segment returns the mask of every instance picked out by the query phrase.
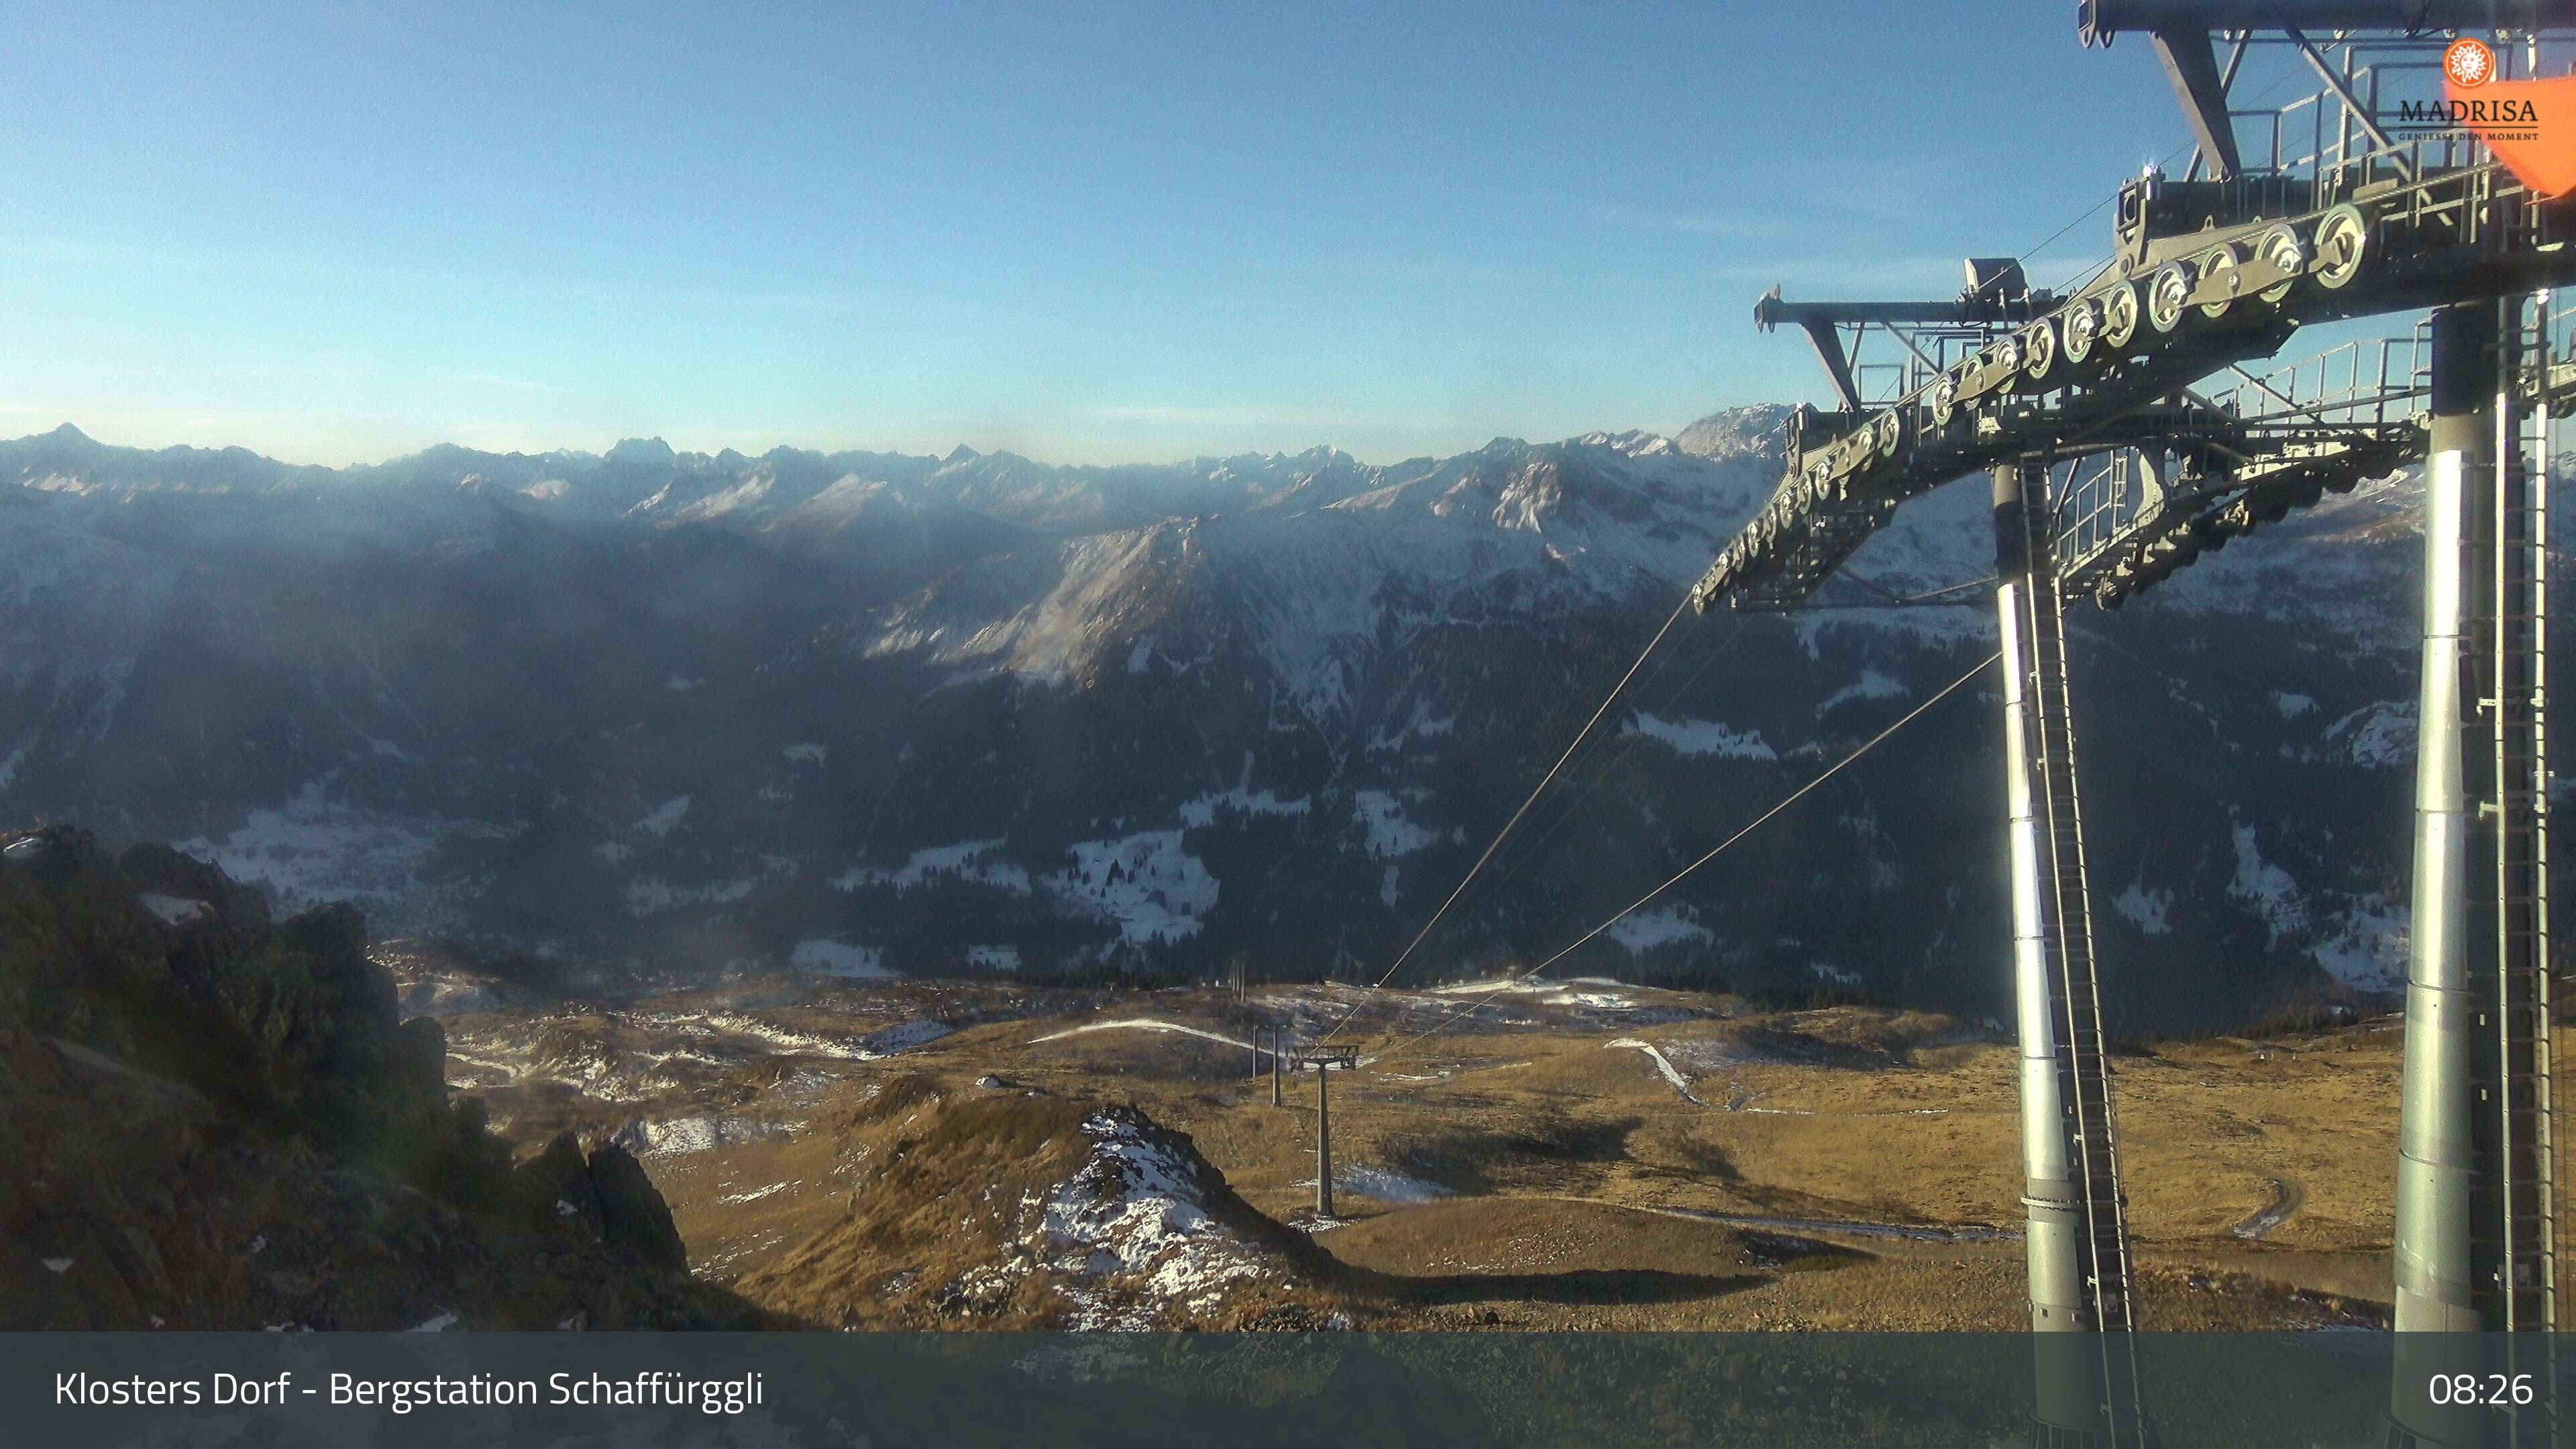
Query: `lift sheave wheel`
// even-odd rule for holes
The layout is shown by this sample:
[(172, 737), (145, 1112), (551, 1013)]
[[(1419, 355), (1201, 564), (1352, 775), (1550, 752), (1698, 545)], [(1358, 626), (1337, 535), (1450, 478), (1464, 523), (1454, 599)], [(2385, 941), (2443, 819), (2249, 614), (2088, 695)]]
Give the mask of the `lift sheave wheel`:
[(2213, 321), (2223, 318), (2228, 312), (2241, 288), (2241, 262), (2239, 254), (2233, 246), (2221, 246), (2198, 259), (2195, 265), (2197, 289), (2220, 293), (2217, 299), (2203, 302), (2199, 308), (2203, 316)]
[(2289, 297), (2299, 276), (2306, 271), (2312, 256), (2297, 228), (2287, 223), (2270, 228), (2256, 244), (2255, 255), (2283, 274), (2284, 279), (2262, 289), (2257, 295), (2264, 303), (2276, 305)]
[(2319, 286), (2332, 290), (2344, 287), (2360, 274), (2375, 252), (2372, 222), (2359, 208), (2347, 203), (2331, 209), (2317, 226), (2316, 253), (2319, 264), (2313, 274)]
[(2048, 376), (2058, 358), (2059, 350), (2056, 330), (2049, 319), (2043, 318), (2021, 334), (2022, 370), (2024, 378), (2031, 383), (2040, 383)]
[(2128, 347), (2135, 337), (2142, 317), (2143, 308), (2139, 285), (2133, 281), (2123, 281), (2114, 285), (2101, 301), (2103, 311), (2100, 341), (2104, 348), (2113, 355)]
[(2060, 326), (2061, 353), (2069, 365), (2082, 365), (2091, 353), (2103, 327), (2103, 309), (2099, 302), (2090, 298), (2079, 298), (2065, 309)]
[(2147, 283), (2144, 309), (2147, 321), (2156, 332), (2170, 334), (2179, 328), (2189, 308), (2189, 299), (2196, 283), (2193, 272), (2180, 263), (2169, 263), (2154, 273)]

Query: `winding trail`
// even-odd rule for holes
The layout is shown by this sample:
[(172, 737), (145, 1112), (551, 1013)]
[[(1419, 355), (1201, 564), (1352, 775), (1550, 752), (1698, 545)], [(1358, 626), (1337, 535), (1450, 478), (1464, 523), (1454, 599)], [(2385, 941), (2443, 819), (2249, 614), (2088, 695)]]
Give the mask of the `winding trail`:
[(1620, 1038), (1604, 1043), (1606, 1048), (1623, 1048), (1637, 1050), (1650, 1057), (1661, 1074), (1685, 1100), (1695, 1105), (1705, 1107), (1710, 1105), (1694, 1093), (1688, 1080), (1668, 1057), (1655, 1045), (1638, 1038)]
[(2304, 1206), (2304, 1187), (2293, 1179), (2264, 1174), (2274, 1193), (2272, 1202), (2231, 1229), (2235, 1237), (2250, 1241), (2259, 1241), (2284, 1224)]
[(1128, 1018), (1102, 1022), (1089, 1023), (1031, 1039), (1028, 1044), (1035, 1045), (1093, 1032), (1127, 1029), (1191, 1036), (1249, 1050), (1253, 1047), (1250, 1041), (1199, 1028), (1155, 1018)]
[(1739, 1227), (1935, 1243), (2020, 1241), (2024, 1235), (2018, 1231), (1974, 1225), (1913, 1225), (1868, 1221), (1726, 1213), (1662, 1206), (1613, 1202), (1596, 1198), (1554, 1194), (1540, 1195), (1549, 1200)]
[[(1722, 1107), (1729, 1112), (1823, 1118), (1855, 1118), (1948, 1115), (1950, 1108), (1893, 1109), (1845, 1112), (1753, 1106), (1761, 1094), (1746, 1092), (1738, 1081), (1729, 1079), (1730, 1095)], [(1651, 1057), (1659, 1071), (1684, 1100), (1701, 1107), (1715, 1106), (1696, 1094), (1689, 1080), (1658, 1046), (1637, 1038), (1619, 1038), (1604, 1043), (1605, 1048), (1622, 1048), (1638, 1050)]]
[(2295, 1178), (2247, 1163), (2180, 1145), (2161, 1135), (2124, 1127), (2122, 1138), (2174, 1151), (2193, 1160), (2255, 1176), (2267, 1184), (2272, 1194), (2270, 1202), (2230, 1228), (2231, 1235), (2243, 1241), (2262, 1241), (2291, 1220), (2305, 1207), (2305, 1186)]
[[(1124, 1018), (1110, 1021), (1088, 1023), (1031, 1039), (1027, 1044), (1034, 1045), (1057, 1041), (1089, 1033), (1116, 1030), (1131, 1030), (1189, 1036), (1249, 1051), (1253, 1049), (1253, 1043), (1247, 1039), (1228, 1036), (1221, 1033), (1158, 1018)], [(1293, 1038), (1285, 1055), (1292, 1062), (1298, 1058), (1299, 1048)], [(1356, 1059), (1358, 1065), (1365, 1067), (1379, 1059), (1373, 1056), (1361, 1056)]]

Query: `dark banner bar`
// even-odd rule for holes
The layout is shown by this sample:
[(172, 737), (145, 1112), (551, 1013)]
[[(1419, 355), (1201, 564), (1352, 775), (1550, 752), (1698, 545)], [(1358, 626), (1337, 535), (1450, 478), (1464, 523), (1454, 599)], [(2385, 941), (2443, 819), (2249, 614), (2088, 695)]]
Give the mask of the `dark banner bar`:
[[(1237, 1446), (1734, 1445), (2016, 1445), (2030, 1440), (2034, 1339), (2019, 1335), (1787, 1334), (1362, 1334), (223, 1335), (0, 1335), (0, 1444), (188, 1449), (225, 1445), (797, 1446), (801, 1449), (922, 1446)], [(2140, 1335), (2137, 1367), (2152, 1430), (2163, 1447), (2380, 1444), (2395, 1391), (2459, 1434), (2498, 1432), (2518, 1401), (2527, 1437), (2556, 1396), (2566, 1404), (2566, 1341), (2415, 1337), (2334, 1333)]]

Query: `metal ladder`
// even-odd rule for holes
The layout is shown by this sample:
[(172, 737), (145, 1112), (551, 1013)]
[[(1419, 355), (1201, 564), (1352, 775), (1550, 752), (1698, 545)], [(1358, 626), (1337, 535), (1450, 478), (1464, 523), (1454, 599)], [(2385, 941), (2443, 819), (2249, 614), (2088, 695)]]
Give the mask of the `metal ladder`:
[(2548, 306), (2545, 295), (2501, 302), (2491, 462), (2472, 465), (2464, 476), (2466, 524), (2461, 674), (2469, 710), (2461, 765), (2469, 807), (2468, 967), (2475, 1031), (2470, 1042), (2469, 1292), (2486, 1331), (2503, 1334), (2508, 1372), (2529, 1371), (2542, 1391), (2533, 1404), (2507, 1413), (2507, 1441), (2515, 1445), (2557, 1444), (2558, 1407), (2549, 1333), (2559, 1324), (2555, 1264), (2555, 1101), (2552, 1057), (2546, 830), (2548, 777), (2546, 754), (2547, 416), (2544, 391), (2525, 384), (2547, 368)]
[[(2112, 1443), (2124, 1446), (2148, 1443), (2134, 1352), (2133, 1271), (2109, 1095), (2109, 1066), (2103, 1037), (2086, 860), (2077, 788), (2074, 731), (2066, 662), (2063, 604), (2054, 561), (2051, 499), (2024, 509), (2031, 573), (2027, 697), (2030, 703), (2032, 775), (2040, 821), (2044, 948), (2050, 960), (2061, 1101), (2065, 1107), (2070, 1160), (2080, 1173), (2087, 1298), (2098, 1334)], [(2034, 482), (2049, 478), (2054, 470), (2030, 469)]]
[(2485, 1320), (2495, 1329), (2549, 1331), (2557, 1324), (2554, 1260), (2554, 1099), (2551, 1055), (2546, 832), (2545, 637), (2548, 418), (2545, 402), (2522, 399), (2518, 384), (2525, 367), (2545, 365), (2549, 304), (2516, 300), (2508, 308), (2491, 498), (2480, 500), (2480, 566), (2472, 613), (2485, 767), (2476, 794), (2494, 872), (2491, 918), (2494, 956), (2486, 1021), (2492, 1058), (2483, 1074), (2494, 1188), (2472, 1232), (2473, 1250), (2487, 1257), (2479, 1286), (2492, 1296)]

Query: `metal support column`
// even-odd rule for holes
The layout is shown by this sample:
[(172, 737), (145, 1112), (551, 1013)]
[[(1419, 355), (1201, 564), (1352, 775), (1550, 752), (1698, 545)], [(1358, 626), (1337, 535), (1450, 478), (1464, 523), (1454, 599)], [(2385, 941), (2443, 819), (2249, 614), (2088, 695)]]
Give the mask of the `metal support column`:
[[(2425, 572), (2414, 881), (2395, 1229), (2395, 1325), (2401, 1333), (2544, 1332), (2555, 1326), (2554, 1105), (2549, 1029), (2545, 720), (2546, 420), (2518, 397), (2520, 362), (2540, 359), (2547, 301), (2516, 298), (2444, 307), (2434, 312), (2431, 429), (2425, 479)], [(2492, 1371), (2498, 1366), (2462, 1340), (2401, 1340), (2392, 1401), (2392, 1446), (2553, 1442), (2554, 1394), (2511, 1416), (2426, 1405), (2420, 1384), (2431, 1374)]]
[(2462, 673), (2471, 479), (2492, 464), (2497, 332), (2493, 307), (2453, 306), (2433, 314), (2433, 429), (2425, 480), (2425, 560), (2413, 888), (2395, 1227), (2395, 1326), (2401, 1331), (2477, 1330), (2483, 1324), (2472, 1300), (2469, 1204), (2471, 1194), (2474, 1006), (2470, 1000), (2467, 847), (2470, 824), (2464, 769), (2466, 726)]
[(1318, 1080), (1316, 1158), (1317, 1175), (1315, 1210), (1319, 1218), (1328, 1219), (1336, 1217), (1332, 1195), (1332, 1164), (1329, 1092), (1329, 1077), (1331, 1069), (1353, 1070), (1359, 1063), (1354, 1054), (1304, 1057), (1295, 1064), (1298, 1070), (1313, 1069)]
[(1317, 1148), (1317, 1183), (1316, 1212), (1319, 1218), (1331, 1220), (1335, 1215), (1332, 1197), (1332, 1164), (1330, 1139), (1329, 1092), (1329, 1066), (1320, 1060), (1315, 1063), (1318, 1085)]
[(2129, 1254), (2108, 1102), (2108, 1069), (2101, 1038), (2060, 603), (2054, 573), (2045, 467), (2005, 465), (1993, 471), (2003, 653), (2009, 852), (2014, 924), (2014, 977), (2020, 1044), (2027, 1251), (2037, 1388), (2034, 1443), (2055, 1446), (2131, 1445), (2146, 1442), (2136, 1394)]

